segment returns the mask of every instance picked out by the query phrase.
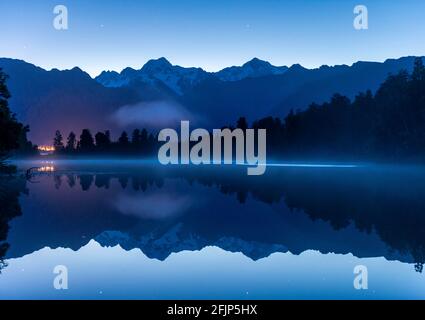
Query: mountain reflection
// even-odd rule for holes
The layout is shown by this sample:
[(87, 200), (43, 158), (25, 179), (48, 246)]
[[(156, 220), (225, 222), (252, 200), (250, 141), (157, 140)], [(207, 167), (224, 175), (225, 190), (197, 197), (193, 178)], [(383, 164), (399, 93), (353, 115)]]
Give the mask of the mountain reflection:
[[(246, 169), (219, 168), (178, 168), (165, 170), (153, 166), (128, 170), (93, 170), (78, 172), (66, 170), (39, 177), (40, 183), (29, 185), (30, 197), (22, 197), (23, 217), (17, 221), (9, 237), (11, 245), (7, 257), (18, 257), (44, 247), (66, 247), (76, 250), (93, 238), (104, 246), (120, 245), (125, 249), (140, 248), (147, 256), (163, 260), (173, 252), (184, 250), (198, 250), (206, 246), (214, 245), (233, 252), (239, 251), (255, 260), (274, 253), (290, 251), (296, 255), (310, 248), (321, 252), (352, 253), (359, 257), (381, 256), (415, 264), (415, 269), (421, 273), (425, 259), (424, 234), (425, 228), (425, 170), (420, 168), (399, 168), (381, 167), (336, 169), (328, 168), (270, 168), (266, 175), (254, 178), (246, 175)], [(11, 212), (2, 218), (2, 224), (20, 213), (18, 204), (2, 200), (2, 212)], [(2, 241), (8, 235), (2, 226)], [(20, 191), (15, 191), (16, 198)]]

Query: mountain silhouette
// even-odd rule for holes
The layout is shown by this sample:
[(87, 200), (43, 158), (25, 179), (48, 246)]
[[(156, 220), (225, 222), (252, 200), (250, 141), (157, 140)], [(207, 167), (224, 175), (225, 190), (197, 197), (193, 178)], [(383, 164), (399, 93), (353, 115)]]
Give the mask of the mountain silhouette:
[(30, 139), (39, 144), (51, 143), (52, 131), (59, 128), (65, 132), (92, 126), (102, 129), (109, 124), (109, 114), (121, 105), (137, 102), (140, 98), (136, 92), (125, 88), (107, 88), (94, 81), (89, 75), (78, 68), (70, 70), (60, 71), (55, 69), (48, 71), (20, 60), (0, 59), (0, 65), (10, 77), (7, 83), (12, 96), (10, 100), (10, 107), (20, 121), (31, 126)]
[(79, 68), (61, 71), (55, 69), (47, 71), (24, 61), (4, 58), (0, 59), (0, 66), (10, 77), (8, 84), (11, 93), (10, 108), (17, 116), (18, 120), (30, 126), (29, 138), (38, 144), (50, 143), (54, 133), (58, 128), (65, 134), (71, 131), (79, 132), (84, 128), (95, 130), (111, 129), (112, 133), (116, 135), (123, 130), (122, 125), (114, 120), (113, 116), (121, 107), (141, 104), (141, 109), (146, 102), (166, 101), (184, 110), (186, 114), (192, 115), (189, 120), (197, 119), (196, 125), (208, 128), (220, 127), (224, 124), (233, 123), (241, 116), (245, 116), (249, 122), (267, 116), (285, 116), (292, 109), (305, 109), (311, 102), (321, 103), (328, 100), (337, 92), (351, 98), (361, 91), (370, 89), (373, 93), (390, 73), (396, 73), (402, 69), (412, 72), (415, 57), (406, 57), (398, 59), (389, 59), (382, 63), (376, 62), (358, 62), (352, 65), (325, 66), (315, 69), (307, 69), (299, 65), (288, 67), (276, 67), (267, 62), (255, 58), (240, 67), (230, 67), (215, 73), (209, 73), (199, 68), (187, 68), (173, 65), (164, 58), (148, 61), (139, 71), (128, 67), (120, 73), (112, 71), (106, 71), (94, 79)]

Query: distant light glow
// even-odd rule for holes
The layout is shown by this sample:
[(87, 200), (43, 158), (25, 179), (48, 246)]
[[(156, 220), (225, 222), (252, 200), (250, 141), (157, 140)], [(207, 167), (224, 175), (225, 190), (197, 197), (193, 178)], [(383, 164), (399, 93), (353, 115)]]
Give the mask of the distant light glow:
[(53, 146), (41, 145), (43, 146), (38, 146), (38, 150), (42, 152), (53, 152), (55, 151), (55, 147)]
[(44, 166), (36, 169), (38, 170), (36, 171), (41, 172), (53, 172), (55, 171), (55, 167), (53, 166)]

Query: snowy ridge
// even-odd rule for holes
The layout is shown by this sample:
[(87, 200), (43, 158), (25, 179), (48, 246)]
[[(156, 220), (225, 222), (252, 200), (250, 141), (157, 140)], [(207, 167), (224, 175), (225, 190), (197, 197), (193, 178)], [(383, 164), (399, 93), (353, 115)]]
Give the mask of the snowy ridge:
[(107, 87), (120, 87), (129, 85), (133, 82), (137, 81), (155, 86), (155, 85), (159, 80), (175, 93), (181, 96), (186, 89), (194, 86), (202, 80), (207, 78), (209, 74), (200, 68), (185, 68), (178, 66), (173, 66), (166, 58), (158, 58), (160, 59), (148, 61), (140, 70), (136, 70), (129, 68), (124, 69), (120, 74), (114, 71), (103, 71), (95, 80)]
[(235, 66), (224, 69), (216, 73), (209, 73), (200, 68), (187, 68), (173, 65), (165, 58), (161, 58), (148, 61), (139, 71), (128, 67), (120, 73), (113, 71), (103, 71), (95, 80), (106, 87), (120, 87), (127, 86), (136, 81), (155, 86), (158, 81), (161, 82), (178, 95), (183, 95), (185, 90), (190, 89), (209, 77), (215, 77), (223, 81), (238, 81), (246, 78), (250, 78), (281, 74), (285, 73), (289, 69), (286, 67), (277, 67), (272, 65), (268, 62), (255, 58), (239, 67)]

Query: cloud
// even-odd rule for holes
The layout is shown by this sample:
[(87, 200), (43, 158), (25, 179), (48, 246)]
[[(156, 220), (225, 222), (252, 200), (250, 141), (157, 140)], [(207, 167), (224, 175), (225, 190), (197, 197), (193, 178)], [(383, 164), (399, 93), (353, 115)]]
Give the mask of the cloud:
[(169, 101), (154, 101), (152, 102), (144, 102), (133, 105), (127, 105), (122, 107), (113, 114), (112, 119), (121, 127), (136, 126), (150, 128), (170, 128), (178, 126), (182, 120), (194, 120), (196, 117), (185, 108), (175, 102)]
[(172, 193), (167, 193), (157, 192), (159, 193), (136, 195), (131, 196), (129, 195), (120, 195), (115, 203), (116, 207), (121, 213), (134, 216), (145, 219), (152, 219), (157, 220), (169, 218), (176, 216), (182, 213), (192, 206), (193, 202), (192, 198), (187, 195), (184, 195)]

